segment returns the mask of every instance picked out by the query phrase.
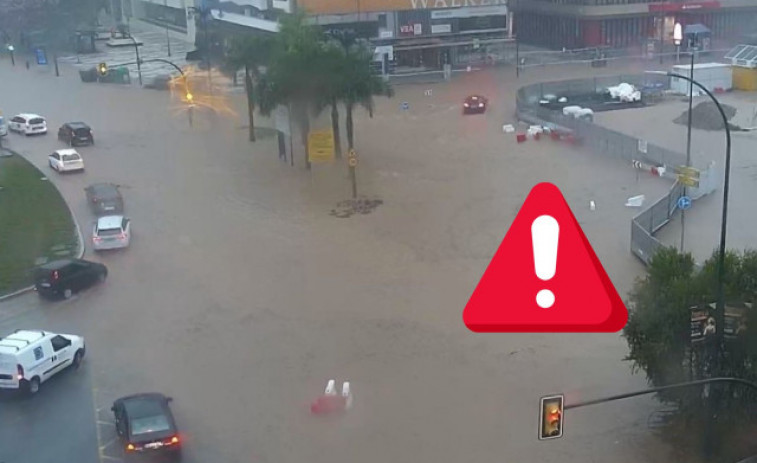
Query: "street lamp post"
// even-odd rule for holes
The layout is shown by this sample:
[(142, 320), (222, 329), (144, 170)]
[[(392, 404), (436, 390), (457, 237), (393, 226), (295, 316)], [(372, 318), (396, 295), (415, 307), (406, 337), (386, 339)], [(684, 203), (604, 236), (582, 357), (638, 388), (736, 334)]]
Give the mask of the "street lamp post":
[[(515, 39), (515, 49), (516, 71), (516, 78), (518, 78), (520, 73), (520, 68), (519, 45), (519, 31), (516, 30)], [(519, 4), (519, 0), (516, 0), (516, 10), (518, 10), (518, 17), (520, 13), (518, 9)], [(515, 24), (515, 21), (513, 21), (513, 28)], [(510, 14), (514, 14), (511, 11)]]
[[(691, 163), (691, 144), (693, 109), (693, 83), (689, 80), (688, 97), (687, 135), (686, 156), (686, 167), (690, 167)], [(689, 74), (692, 80), (694, 77), (695, 53), (697, 42), (697, 35), (693, 34), (689, 39), (688, 43), (691, 55), (690, 70)], [(685, 223), (685, 210), (681, 208), (681, 234), (680, 249), (683, 254), (684, 251)], [(680, 24), (677, 24), (676, 34), (676, 39), (679, 49), (683, 37), (680, 28)], [(683, 193), (685, 196), (688, 188), (684, 184)]]
[(210, 91), (212, 91), (211, 78), (211, 68), (210, 45), (208, 26), (208, 20), (211, 15), (211, 9), (203, 3), (201, 7), (188, 7), (187, 9), (198, 15), (200, 19), (204, 34), (205, 47), (205, 51), (204, 55), (206, 67), (208, 72), (208, 83), (211, 88)]
[(706, 93), (715, 104), (720, 114), (724, 124), (726, 139), (726, 148), (724, 181), (723, 190), (723, 200), (721, 224), (721, 229), (717, 270), (717, 281), (716, 322), (716, 339), (718, 351), (718, 367), (717, 372), (721, 373), (723, 357), (723, 349), (725, 314), (725, 306), (724, 283), (727, 222), (727, 217), (729, 190), (731, 155), (731, 134), (728, 119), (718, 99), (704, 86), (690, 77), (675, 73), (660, 71), (647, 71), (647, 73), (654, 74), (662, 74), (667, 76), (686, 80), (691, 84)]
[(129, 39), (131, 39), (134, 45), (135, 49), (136, 57), (136, 61), (138, 73), (138, 77), (140, 86), (144, 85), (143, 84), (142, 80), (141, 67), (141, 60), (139, 54), (139, 44), (135, 38), (130, 34), (129, 35)]
[(13, 45), (8, 45), (7, 48), (10, 54), (11, 62), (12, 60), (12, 65), (15, 66), (15, 62), (14, 51), (15, 49)]

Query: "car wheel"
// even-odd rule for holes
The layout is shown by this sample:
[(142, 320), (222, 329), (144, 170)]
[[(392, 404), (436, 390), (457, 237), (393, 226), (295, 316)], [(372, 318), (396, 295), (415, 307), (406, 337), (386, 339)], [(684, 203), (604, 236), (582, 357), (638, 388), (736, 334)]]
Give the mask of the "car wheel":
[(84, 355), (83, 351), (81, 349), (76, 352), (72, 362), (72, 367), (73, 365), (74, 369), (78, 369), (81, 365), (82, 360)]
[(34, 377), (29, 381), (27, 391), (29, 395), (33, 395), (39, 392), (40, 386), (40, 381), (38, 377)]
[(65, 288), (67, 289), (64, 289), (62, 294), (64, 299), (69, 299), (72, 297), (73, 293), (73, 291), (69, 288)]

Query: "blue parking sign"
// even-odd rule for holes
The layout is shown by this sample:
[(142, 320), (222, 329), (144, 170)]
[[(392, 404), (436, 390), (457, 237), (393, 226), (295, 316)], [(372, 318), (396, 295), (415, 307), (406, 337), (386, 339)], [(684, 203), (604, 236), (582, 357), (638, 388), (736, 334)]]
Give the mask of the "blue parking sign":
[(46, 55), (44, 48), (36, 48), (35, 51), (36, 60), (38, 65), (47, 65), (48, 63)]

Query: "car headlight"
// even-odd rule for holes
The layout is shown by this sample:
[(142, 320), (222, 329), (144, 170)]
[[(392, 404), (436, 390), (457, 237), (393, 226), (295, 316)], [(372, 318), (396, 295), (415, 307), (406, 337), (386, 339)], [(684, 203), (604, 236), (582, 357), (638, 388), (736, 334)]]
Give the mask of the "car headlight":
[(465, 108), (469, 107), (469, 104), (468, 103), (464, 103), (464, 107), (467, 107)]

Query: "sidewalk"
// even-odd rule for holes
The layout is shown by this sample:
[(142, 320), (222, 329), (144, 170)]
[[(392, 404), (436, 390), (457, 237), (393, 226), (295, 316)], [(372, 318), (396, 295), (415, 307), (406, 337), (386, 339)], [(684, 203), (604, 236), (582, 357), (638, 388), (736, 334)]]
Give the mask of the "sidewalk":
[[(138, 20), (133, 20), (130, 24), (131, 34), (144, 44), (139, 47), (140, 60), (145, 61), (157, 58), (169, 60), (181, 68), (187, 67), (186, 53), (195, 49), (194, 44), (188, 42), (186, 35)], [(95, 67), (98, 63), (105, 62), (112, 68), (124, 63), (136, 63), (136, 58), (135, 48), (131, 46), (112, 48), (107, 46), (104, 41), (97, 41), (96, 46), (98, 51), (92, 54), (63, 56), (58, 59), (60, 63), (69, 64), (80, 70)], [(141, 67), (143, 83), (148, 84), (157, 76), (165, 74), (173, 75), (177, 73), (173, 67), (167, 64), (158, 62), (144, 62)], [(138, 82), (137, 64), (133, 64), (128, 66), (133, 81)], [(170, 42), (171, 57), (168, 56), (168, 48)]]

